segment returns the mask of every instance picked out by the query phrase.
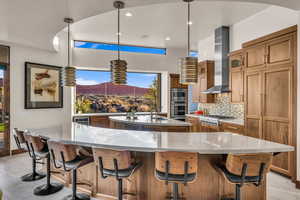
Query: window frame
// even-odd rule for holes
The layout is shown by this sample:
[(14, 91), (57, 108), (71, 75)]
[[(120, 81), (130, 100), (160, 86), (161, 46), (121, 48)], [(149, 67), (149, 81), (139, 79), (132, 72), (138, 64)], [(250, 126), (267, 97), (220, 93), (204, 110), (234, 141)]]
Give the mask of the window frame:
[[(132, 73), (149, 74), (155, 74), (157, 75), (158, 83), (158, 89), (157, 87), (158, 95), (158, 112), (162, 112), (162, 90), (161, 92), (162, 86), (162, 81), (161, 76), (162, 78), (162, 73), (158, 72), (150, 72), (132, 71), (127, 71), (127, 73)], [(127, 112), (108, 112), (104, 113), (98, 112), (92, 113), (94, 112), (88, 113), (78, 113), (76, 112), (76, 108), (74, 105), (74, 111), (75, 115), (86, 114), (97, 114), (101, 115), (101, 114), (105, 115), (114, 114), (124, 114)], [(80, 68), (75, 70), (77, 71), (75, 72), (80, 71), (87, 71), (104, 72), (110, 72), (110, 70), (96, 69), (88, 69)], [(75, 95), (74, 102), (75, 100), (74, 104), (76, 103), (77, 99), (77, 94), (76, 90), (77, 84), (76, 84), (74, 92), (74, 97)], [(150, 113), (148, 112), (138, 112), (141, 113)]]
[[(122, 46), (127, 47), (136, 47), (140, 48), (155, 49), (163, 50), (164, 52), (163, 54), (159, 53), (149, 53), (145, 52), (129, 51), (124, 51), (120, 50), (121, 52), (136, 53), (140, 54), (155, 55), (159, 55), (166, 56), (167, 54), (167, 48), (159, 47), (148, 46), (138, 45), (124, 44), (120, 44), (121, 48)], [(92, 41), (80, 40), (73, 40), (74, 44), (74, 48), (83, 49), (90, 49), (106, 51), (111, 51), (115, 52), (118, 50), (104, 49), (91, 48), (81, 47), (76, 47), (75, 43), (78, 42), (95, 43), (93, 44), (113, 45), (118, 46), (118, 44), (117, 43), (99, 42)]]

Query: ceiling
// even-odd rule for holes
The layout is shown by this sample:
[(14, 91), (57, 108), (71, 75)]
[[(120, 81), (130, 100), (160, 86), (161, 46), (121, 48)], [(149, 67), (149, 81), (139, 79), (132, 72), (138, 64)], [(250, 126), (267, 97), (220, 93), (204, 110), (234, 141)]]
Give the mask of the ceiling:
[[(78, 21), (110, 11), (114, 9), (112, 5), (113, 0), (21, 0), (0, 0), (0, 41), (15, 43), (26, 45), (49, 50), (54, 50), (52, 43), (54, 36), (65, 27), (63, 20), (64, 17), (71, 17)], [(300, 0), (234, 0), (236, 1), (255, 2), (264, 3), (282, 6), (293, 9), (298, 10), (300, 9)], [(133, 7), (149, 5), (161, 3), (181, 2), (181, 0), (124, 0), (128, 8)], [(197, 0), (201, 2), (206, 0)]]
[[(121, 10), (121, 43), (128, 44), (161, 47), (169, 47), (182, 48), (187, 46), (187, 7), (186, 3), (181, 2), (179, 3), (174, 3), (156, 4), (142, 7), (126, 8)], [(192, 49), (197, 49), (197, 45), (198, 41), (211, 35), (217, 27), (224, 25), (231, 25), (240, 21), (268, 7), (268, 5), (251, 3), (227, 2), (193, 2), (191, 10), (191, 20), (193, 23), (191, 27), (191, 45)], [(78, 22), (72, 26), (72, 32), (74, 39), (81, 40), (105, 42), (113, 43), (117, 42), (117, 11), (112, 11), (106, 13), (85, 19)], [(129, 11), (132, 15), (131, 17), (125, 16)], [(166, 40), (167, 36), (171, 40)]]

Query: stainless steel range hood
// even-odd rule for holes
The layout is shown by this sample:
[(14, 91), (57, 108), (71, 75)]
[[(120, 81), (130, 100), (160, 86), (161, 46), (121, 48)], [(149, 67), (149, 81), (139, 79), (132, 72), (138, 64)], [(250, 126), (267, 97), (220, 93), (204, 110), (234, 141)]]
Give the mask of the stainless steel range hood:
[(207, 90), (201, 93), (210, 94), (225, 93), (230, 92), (229, 87), (229, 61), (228, 57), (229, 49), (229, 27), (225, 26), (224, 26), (217, 28), (215, 31), (215, 68), (214, 83), (214, 87), (210, 88)]

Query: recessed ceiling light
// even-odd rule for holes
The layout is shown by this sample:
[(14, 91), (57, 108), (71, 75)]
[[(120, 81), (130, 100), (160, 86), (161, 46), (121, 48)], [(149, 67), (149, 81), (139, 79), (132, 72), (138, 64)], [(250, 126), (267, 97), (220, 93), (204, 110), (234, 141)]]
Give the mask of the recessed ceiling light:
[(132, 17), (133, 16), (131, 12), (126, 12), (125, 16), (130, 17)]
[(190, 21), (186, 24), (191, 25), (194, 23), (191, 21)]
[(172, 39), (168, 36), (164, 39), (168, 41)]

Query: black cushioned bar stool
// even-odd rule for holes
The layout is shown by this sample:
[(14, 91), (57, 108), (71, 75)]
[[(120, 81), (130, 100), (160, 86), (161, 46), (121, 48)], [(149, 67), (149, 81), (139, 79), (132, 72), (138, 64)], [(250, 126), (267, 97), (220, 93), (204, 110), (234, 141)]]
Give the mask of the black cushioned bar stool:
[(273, 154), (269, 153), (263, 153), (259, 154), (244, 154), (236, 155), (230, 154), (227, 156), (226, 163), (217, 164), (216, 166), (227, 179), (227, 180), (236, 185), (236, 191), (235, 198), (222, 198), (222, 200), (241, 200), (241, 187), (245, 184), (252, 184), (258, 187), (262, 182), (265, 176), (269, 171), (273, 158)]
[(126, 195), (137, 195), (135, 194), (134, 194), (123, 192), (123, 179), (130, 177), (142, 164), (141, 162), (136, 162), (135, 158), (131, 155), (131, 152), (127, 151), (120, 151), (105, 149), (97, 148), (93, 148), (93, 152), (95, 164), (99, 168), (100, 172), (102, 178), (105, 179), (109, 177), (115, 177), (118, 182), (118, 195), (117, 199), (119, 200), (123, 200), (123, 196)]
[(16, 128), (14, 129), (15, 133), (14, 137), (18, 148), (20, 150), (24, 150), (26, 149), (30, 158), (32, 159), (32, 173), (27, 174), (21, 177), (21, 180), (25, 182), (27, 182), (39, 180), (47, 176), (43, 173), (39, 172), (36, 171), (36, 165), (37, 163), (42, 164), (44, 163), (38, 161), (32, 154), (31, 149), (29, 146), (29, 142), (27, 141), (31, 139), (25, 135), (24, 132), (25, 131), (21, 131)]
[(48, 143), (49, 150), (51, 153), (55, 168), (62, 168), (67, 172), (72, 171), (72, 194), (65, 197), (63, 200), (88, 200), (91, 198), (87, 195), (82, 193), (77, 193), (77, 169), (86, 165), (93, 162), (93, 156), (91, 155), (89, 156), (86, 154), (81, 153), (81, 151), (78, 151), (79, 147), (80, 146), (69, 144), (65, 144), (62, 142), (57, 141), (53, 140), (49, 140)]
[(173, 184), (172, 197), (166, 197), (166, 199), (170, 199), (177, 200), (181, 199), (178, 191), (178, 187), (180, 183), (186, 185), (191, 182), (192, 182), (196, 179), (198, 167), (198, 153), (173, 152), (155, 152), (155, 175), (157, 179), (163, 181), (167, 184), (170, 182)]
[(48, 195), (53, 194), (59, 191), (64, 187), (63, 184), (58, 183), (54, 183), (50, 181), (51, 176), (50, 165), (50, 155), (47, 144), (46, 140), (39, 136), (34, 136), (28, 135), (28, 136), (30, 139), (30, 149), (31, 147), (32, 154), (35, 159), (39, 158), (40, 159), (45, 159), (46, 157), (47, 173), (47, 180), (46, 184), (39, 186), (34, 189), (34, 194), (40, 196)]

